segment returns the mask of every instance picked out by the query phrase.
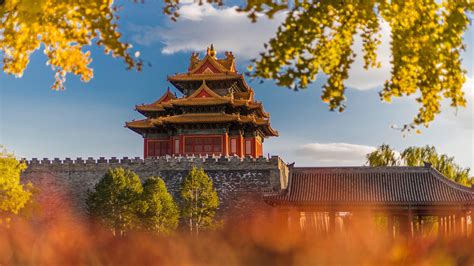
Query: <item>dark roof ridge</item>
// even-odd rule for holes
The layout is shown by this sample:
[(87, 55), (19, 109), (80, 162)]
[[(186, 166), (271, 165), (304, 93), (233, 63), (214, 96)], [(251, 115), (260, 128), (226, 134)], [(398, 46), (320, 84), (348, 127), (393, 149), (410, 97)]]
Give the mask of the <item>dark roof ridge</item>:
[(369, 166), (333, 166), (335, 167), (327, 166), (323, 166), (321, 167), (295, 167), (291, 170), (298, 171), (306, 171), (310, 170), (319, 171), (327, 170), (338, 171), (346, 171), (350, 170), (361, 171), (375, 171), (373, 172), (380, 171), (397, 171), (404, 170), (404, 171), (408, 170), (422, 172), (429, 172), (430, 168), (423, 166), (379, 166), (375, 167)]
[(474, 190), (471, 188), (460, 184), (448, 178), (438, 171), (437, 169), (430, 167), (430, 171), (435, 177), (436, 178), (447, 185), (452, 188), (457, 189), (463, 190), (474, 195)]

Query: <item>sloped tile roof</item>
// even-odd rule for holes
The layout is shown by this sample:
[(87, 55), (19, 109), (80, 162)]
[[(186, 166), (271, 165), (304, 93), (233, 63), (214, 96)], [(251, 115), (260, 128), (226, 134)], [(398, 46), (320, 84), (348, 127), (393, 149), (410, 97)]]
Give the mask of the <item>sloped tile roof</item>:
[(330, 205), (334, 204), (341, 205), (411, 205), (460, 205), (474, 207), (474, 189), (460, 185), (448, 179), (431, 167), (324, 167), (320, 168), (291, 168), (288, 188), (277, 194), (264, 195), (264, 200), (271, 205)]

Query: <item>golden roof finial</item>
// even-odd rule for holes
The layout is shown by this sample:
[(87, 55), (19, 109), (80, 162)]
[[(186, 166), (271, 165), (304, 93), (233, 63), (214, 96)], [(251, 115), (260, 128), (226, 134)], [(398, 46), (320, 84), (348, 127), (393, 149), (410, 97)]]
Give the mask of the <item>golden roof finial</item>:
[(207, 55), (211, 56), (212, 57), (216, 58), (216, 52), (212, 43), (208, 49), (207, 47)]

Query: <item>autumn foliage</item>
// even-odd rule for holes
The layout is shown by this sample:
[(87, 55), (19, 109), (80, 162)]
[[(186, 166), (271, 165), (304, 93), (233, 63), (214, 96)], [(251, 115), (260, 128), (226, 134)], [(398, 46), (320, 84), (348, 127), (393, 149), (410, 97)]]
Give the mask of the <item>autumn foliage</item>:
[[(286, 18), (274, 35), (265, 45), (265, 51), (256, 59), (249, 73), (253, 78), (272, 79), (277, 85), (297, 89), (307, 88), (321, 72), (328, 77), (324, 84), (321, 99), (329, 105), (330, 110), (342, 111), (346, 108), (345, 84), (357, 53), (361, 52), (365, 69), (381, 67), (377, 57), (378, 47), (381, 42), (381, 24), (385, 23), (390, 26), (391, 48), (391, 75), (380, 92), (380, 99), (390, 103), (394, 98), (415, 95), (419, 106), (418, 114), (401, 129), (410, 131), (420, 125), (428, 126), (442, 110), (441, 103), (446, 99), (453, 108), (466, 107), (466, 99), (462, 89), (466, 72), (462, 65), (462, 54), (466, 47), (463, 37), (469, 25), (469, 18), (474, 10), (474, 2), (466, 0), (409, 0), (393, 1), (375, 0), (353, 1), (253, 1), (244, 1), (237, 10), (245, 12), (254, 23), (260, 15), (264, 14), (270, 18), (279, 12), (285, 12)], [(52, 89), (63, 89), (66, 75), (70, 73), (81, 77), (82, 81), (89, 81), (93, 76), (89, 46), (95, 43), (114, 56), (122, 58), (128, 67), (141, 69), (142, 61), (132, 57), (129, 51), (130, 45), (123, 42), (117, 26), (118, 9), (112, 0), (0, 0), (0, 54), (3, 58), (3, 72), (21, 77), (28, 64), (31, 54), (42, 48), (48, 58), (47, 62), (57, 74)], [(163, 12), (173, 20), (179, 19), (179, 9), (183, 4), (178, 0), (163, 0)], [(362, 52), (354, 49), (355, 39), (360, 37), (362, 41)], [(228, 3), (222, 0), (195, 1), (223, 5)]]
[(121, 35), (118, 31), (116, 22), (117, 14), (117, 7), (113, 6), (113, 1), (109, 0), (8, 0), (0, 2), (0, 54), (3, 58), (3, 72), (21, 77), (29, 62), (31, 54), (42, 48), (48, 59), (47, 63), (56, 73), (55, 82), (52, 86), (53, 89), (64, 89), (66, 74), (71, 73), (80, 77), (82, 81), (89, 81), (93, 76), (93, 72), (90, 66), (92, 60), (90, 51), (85, 50), (94, 43), (102, 47), (107, 54), (111, 53), (115, 57), (121, 57), (129, 68), (135, 67), (137, 63), (128, 52), (130, 45), (120, 40)]
[(21, 172), (27, 167), (24, 163), (17, 160), (13, 155), (9, 153), (0, 145), (0, 226), (8, 226), (10, 219), (16, 215), (30, 202), (33, 188), (31, 184), (22, 184), (20, 181)]
[(361, 223), (352, 231), (331, 236), (325, 235), (309, 235), (290, 233), (278, 219), (270, 214), (245, 218), (234, 221), (228, 221), (221, 230), (202, 232), (198, 237), (190, 234), (185, 229), (168, 236), (160, 236), (138, 231), (134, 231), (122, 238), (114, 237), (108, 229), (93, 226), (77, 217), (67, 215), (57, 209), (55, 219), (45, 222), (38, 218), (34, 221), (18, 220), (8, 229), (2, 229), (0, 236), (0, 264), (45, 265), (68, 265), (83, 264), (106, 265), (220, 265), (294, 265), (362, 264), (367, 265), (411, 264), (426, 265), (451, 265), (455, 264), (470, 265), (474, 264), (474, 239), (461, 238), (440, 240), (435, 238), (428, 238), (408, 240), (403, 238), (391, 240), (371, 229), (367, 223)]

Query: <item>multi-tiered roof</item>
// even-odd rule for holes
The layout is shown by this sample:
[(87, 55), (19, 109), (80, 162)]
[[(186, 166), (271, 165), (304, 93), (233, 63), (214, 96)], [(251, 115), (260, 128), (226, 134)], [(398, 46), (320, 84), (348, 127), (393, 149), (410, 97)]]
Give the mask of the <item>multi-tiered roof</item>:
[(231, 135), (233, 131), (239, 130), (246, 132), (252, 132), (262, 138), (279, 135), (270, 125), (268, 113), (264, 111), (262, 103), (254, 100), (254, 92), (247, 84), (243, 76), (236, 71), (235, 58), (231, 52), (226, 52), (224, 59), (218, 59), (212, 44), (204, 57), (200, 59), (198, 53), (192, 53), (188, 72), (169, 76), (168, 80), (185, 96), (179, 98), (168, 90), (161, 98), (150, 104), (137, 105), (135, 109), (147, 118), (145, 119), (126, 123), (126, 127), (144, 136), (156, 133), (167, 133), (171, 135), (181, 130), (200, 128), (209, 128), (224, 127)]

